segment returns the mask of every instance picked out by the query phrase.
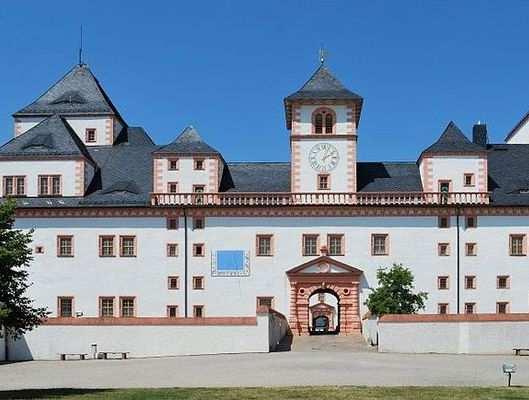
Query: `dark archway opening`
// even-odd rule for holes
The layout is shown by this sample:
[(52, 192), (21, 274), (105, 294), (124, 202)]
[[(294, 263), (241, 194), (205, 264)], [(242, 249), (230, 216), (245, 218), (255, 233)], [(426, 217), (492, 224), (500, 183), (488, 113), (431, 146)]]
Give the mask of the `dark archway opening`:
[(309, 297), (308, 317), (309, 323), (309, 333), (312, 335), (332, 335), (340, 333), (340, 300), (338, 295), (331, 289), (316, 289)]

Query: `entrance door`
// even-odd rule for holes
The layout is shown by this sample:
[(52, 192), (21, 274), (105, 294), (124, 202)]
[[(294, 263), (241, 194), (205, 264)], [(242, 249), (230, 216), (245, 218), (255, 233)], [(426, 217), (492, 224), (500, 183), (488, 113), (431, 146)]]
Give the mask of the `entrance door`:
[(327, 333), (329, 330), (329, 318), (325, 316), (322, 316), (324, 315), (316, 317), (313, 321), (313, 329), (315, 333)]

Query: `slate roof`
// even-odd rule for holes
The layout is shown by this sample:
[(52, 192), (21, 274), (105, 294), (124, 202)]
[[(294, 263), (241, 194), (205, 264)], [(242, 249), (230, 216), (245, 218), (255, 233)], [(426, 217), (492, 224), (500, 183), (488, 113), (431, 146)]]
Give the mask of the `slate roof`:
[(423, 191), (422, 186), (419, 169), (416, 163), (412, 162), (357, 162), (357, 190), (360, 192), (392, 192), (399, 191), (406, 192)]
[(227, 164), (233, 183), (233, 188), (222, 188), (225, 190), (235, 192), (288, 192), (291, 190), (290, 181), (290, 162), (232, 162)]
[(57, 115), (52, 115), (22, 134), (12, 139), (0, 148), (0, 156), (35, 156), (39, 155), (44, 156), (83, 156), (93, 163), (93, 161), (85, 146), (66, 121), (61, 117)]
[[(348, 100), (353, 101), (359, 104), (361, 109), (363, 101), (362, 97), (346, 88), (328, 69), (323, 63), (313, 74), (305, 84), (297, 91), (288, 96), (284, 99), (287, 128), (291, 130), (291, 105), (293, 101), (310, 100)], [(357, 118), (359, 118), (360, 112), (357, 112)]]
[(498, 205), (529, 205), (529, 144), (492, 144), (488, 146), (488, 190), (492, 192), (492, 203)]
[(218, 151), (206, 143), (201, 137), (197, 130), (192, 126), (187, 126), (182, 132), (174, 141), (167, 145), (161, 147), (155, 152), (160, 153), (191, 154), (212, 154), (221, 155)]
[(421, 153), (421, 157), (426, 154), (445, 153), (479, 153), (485, 151), (482, 146), (472, 143), (457, 126), (452, 120), (449, 123), (437, 141)]
[(119, 113), (102, 87), (87, 65), (81, 64), (75, 66), (53, 85), (43, 94), (33, 102), (16, 112), (13, 116), (30, 115), (42, 115), (59, 114), (63, 115), (80, 114), (112, 114), (117, 116), (123, 121)]

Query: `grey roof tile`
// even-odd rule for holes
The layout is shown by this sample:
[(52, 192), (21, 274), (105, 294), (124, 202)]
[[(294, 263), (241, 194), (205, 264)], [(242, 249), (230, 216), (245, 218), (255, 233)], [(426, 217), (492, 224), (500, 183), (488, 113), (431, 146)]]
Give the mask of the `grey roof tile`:
[(33, 102), (15, 113), (14, 116), (27, 115), (42, 115), (59, 114), (64, 115), (94, 113), (113, 114), (123, 120), (100, 84), (87, 65), (83, 64), (75, 66), (43, 94)]
[(419, 169), (416, 163), (412, 162), (357, 162), (357, 190), (360, 192), (408, 192), (422, 191), (422, 186)]
[(74, 131), (64, 119), (57, 115), (52, 115), (22, 134), (12, 139), (0, 148), (0, 156), (34, 156), (38, 155), (43, 156), (83, 156), (93, 163), (93, 161), (85, 146)]
[(189, 154), (214, 154), (221, 155), (218, 151), (206, 143), (201, 137), (197, 130), (191, 126), (187, 126), (182, 132), (174, 141), (167, 145), (161, 147), (155, 152), (162, 153)]
[(232, 192), (290, 192), (290, 163), (286, 162), (228, 162), (227, 166), (233, 182), (233, 187), (229, 188), (220, 188)]
[(448, 152), (453, 153), (465, 153), (482, 152), (485, 150), (482, 146), (472, 143), (462, 132), (452, 120), (449, 123), (437, 141), (422, 152), (421, 156), (427, 153), (431, 154)]
[(349, 100), (362, 101), (362, 97), (346, 88), (338, 79), (334, 77), (328, 69), (322, 64), (299, 90), (285, 98), (286, 101), (310, 99), (333, 100)]

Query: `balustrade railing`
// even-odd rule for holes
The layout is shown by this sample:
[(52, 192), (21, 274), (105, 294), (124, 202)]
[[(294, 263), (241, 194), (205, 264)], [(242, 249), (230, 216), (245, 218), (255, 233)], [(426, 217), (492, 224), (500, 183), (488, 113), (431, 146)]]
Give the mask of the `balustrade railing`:
[(481, 205), (489, 203), (490, 192), (361, 192), (351, 193), (315, 192), (297, 193), (275, 192), (260, 193), (254, 192), (223, 192), (221, 193), (151, 193), (151, 202), (152, 206), (208, 206), (239, 207), (256, 206), (263, 207), (303, 205), (346, 205), (369, 206), (419, 205)]

